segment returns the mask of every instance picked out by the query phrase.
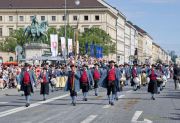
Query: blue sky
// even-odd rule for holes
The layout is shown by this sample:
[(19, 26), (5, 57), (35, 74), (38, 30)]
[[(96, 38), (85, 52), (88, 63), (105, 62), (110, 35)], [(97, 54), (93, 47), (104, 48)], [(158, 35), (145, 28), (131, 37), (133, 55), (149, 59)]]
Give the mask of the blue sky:
[(128, 20), (132, 21), (135, 25), (137, 25), (143, 29), (150, 34), (153, 38), (155, 43), (156, 43), (166, 50), (173, 50), (177, 53), (176, 54), (180, 56), (180, 0), (104, 0), (107, 2), (114, 7), (115, 7), (119, 10), (126, 16)]

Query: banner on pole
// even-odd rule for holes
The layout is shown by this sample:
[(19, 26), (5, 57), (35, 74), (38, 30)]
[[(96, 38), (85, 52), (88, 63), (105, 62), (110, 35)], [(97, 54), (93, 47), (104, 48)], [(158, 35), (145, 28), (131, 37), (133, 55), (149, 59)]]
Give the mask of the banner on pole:
[(50, 37), (51, 44), (51, 48), (52, 56), (55, 57), (58, 55), (58, 35), (56, 34), (51, 34)]
[(64, 57), (66, 56), (66, 42), (65, 37), (61, 37), (61, 50)]
[(73, 50), (72, 39), (68, 39), (68, 56), (71, 52), (72, 53)]
[(79, 41), (76, 42), (77, 49), (76, 50), (77, 54), (79, 54)]

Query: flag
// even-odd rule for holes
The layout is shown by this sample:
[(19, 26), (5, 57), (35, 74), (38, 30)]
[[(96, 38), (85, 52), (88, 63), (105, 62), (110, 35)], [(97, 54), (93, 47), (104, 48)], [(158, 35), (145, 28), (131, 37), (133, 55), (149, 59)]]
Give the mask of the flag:
[(96, 58), (100, 58), (100, 46), (97, 45), (96, 48)]
[(58, 35), (56, 34), (51, 34), (50, 37), (51, 44), (51, 48), (52, 56), (55, 57), (58, 55)]
[(66, 56), (66, 44), (65, 37), (61, 37), (61, 50), (64, 57)]
[(68, 39), (68, 55), (71, 54), (73, 50), (72, 39)]
[(104, 47), (100, 46), (100, 58), (103, 58), (103, 48)]
[(94, 42), (93, 42), (90, 47), (90, 56), (93, 57), (94, 57), (94, 49), (95, 45), (94, 47)]
[(88, 54), (88, 49), (89, 45), (88, 47), (88, 42), (86, 42), (85, 45), (85, 54)]

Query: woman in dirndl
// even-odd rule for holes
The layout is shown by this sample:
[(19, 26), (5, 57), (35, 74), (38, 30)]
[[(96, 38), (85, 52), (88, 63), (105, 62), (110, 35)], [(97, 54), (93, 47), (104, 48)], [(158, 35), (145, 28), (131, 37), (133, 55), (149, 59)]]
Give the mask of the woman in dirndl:
[(41, 87), (40, 94), (43, 95), (43, 99), (45, 102), (46, 98), (46, 95), (49, 95), (49, 73), (47, 72), (47, 68), (43, 68), (43, 70), (40, 74), (39, 79), (41, 83)]
[(152, 96), (151, 99), (154, 100), (155, 100), (154, 94), (157, 93), (157, 74), (155, 69), (155, 65), (152, 65), (152, 67), (149, 73), (150, 83), (149, 81), (148, 88), (148, 92), (150, 92)]

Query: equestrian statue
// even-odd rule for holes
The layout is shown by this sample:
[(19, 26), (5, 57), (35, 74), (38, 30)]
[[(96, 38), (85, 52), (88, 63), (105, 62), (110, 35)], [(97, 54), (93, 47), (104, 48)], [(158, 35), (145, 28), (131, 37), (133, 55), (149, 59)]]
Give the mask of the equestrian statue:
[(30, 38), (32, 42), (44, 41), (44, 37), (46, 42), (47, 41), (48, 41), (47, 31), (48, 29), (48, 22), (46, 21), (41, 21), (41, 23), (38, 22), (36, 16), (34, 16), (32, 17), (32, 21), (31, 25), (30, 25), (26, 27), (24, 33), (26, 37), (26, 42), (28, 38)]

